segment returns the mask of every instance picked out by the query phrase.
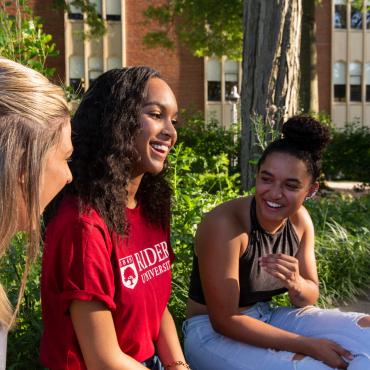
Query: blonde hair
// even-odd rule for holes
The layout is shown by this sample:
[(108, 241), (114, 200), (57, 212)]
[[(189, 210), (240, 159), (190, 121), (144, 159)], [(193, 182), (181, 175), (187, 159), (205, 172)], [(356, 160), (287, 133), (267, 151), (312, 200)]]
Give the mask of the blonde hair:
[(26, 248), (26, 264), (22, 280), (17, 303), (14, 313), (4, 290), (0, 283), (0, 325), (10, 328), (14, 322), (25, 287), (26, 278), (32, 263), (38, 254), (41, 239), (40, 234), (40, 223), (39, 186), (46, 153), (54, 145), (58, 142), (61, 130), (69, 114), (68, 106), (61, 88), (53, 84), (38, 72), (10, 60), (0, 57), (0, 258), (4, 255), (12, 237), (18, 230), (20, 214), (19, 205), (19, 198), (23, 196), (27, 217), (28, 242)]

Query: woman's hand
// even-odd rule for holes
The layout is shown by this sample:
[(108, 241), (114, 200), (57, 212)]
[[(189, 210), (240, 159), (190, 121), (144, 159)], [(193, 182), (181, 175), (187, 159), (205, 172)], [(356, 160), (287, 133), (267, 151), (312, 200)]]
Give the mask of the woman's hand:
[[(288, 289), (290, 302), (297, 307), (302, 307), (315, 304), (319, 295), (316, 268), (307, 269), (307, 263), (302, 263), (299, 258), (284, 254), (269, 254), (262, 257), (259, 260), (261, 267), (268, 273), (281, 281), (284, 287)], [(301, 254), (301, 259), (303, 258)]]
[(284, 254), (271, 254), (264, 256), (259, 259), (261, 267), (268, 273), (281, 281), (285, 288), (298, 292), (302, 291), (301, 290), (302, 278), (299, 271), (299, 262), (297, 258)]
[(343, 369), (347, 369), (348, 364), (342, 359), (344, 358), (350, 361), (354, 358), (351, 353), (336, 343), (332, 341), (326, 339), (306, 338), (307, 350), (306, 354), (313, 358), (323, 362), (329, 366), (334, 368)]

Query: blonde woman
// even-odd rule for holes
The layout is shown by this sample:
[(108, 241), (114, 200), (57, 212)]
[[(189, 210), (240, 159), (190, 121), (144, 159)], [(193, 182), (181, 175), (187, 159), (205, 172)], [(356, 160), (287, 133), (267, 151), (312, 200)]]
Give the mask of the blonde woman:
[(68, 107), (62, 89), (54, 85), (39, 73), (10, 60), (0, 57), (0, 259), (5, 254), (11, 238), (18, 231), (28, 231), (27, 262), (21, 284), (18, 302), (14, 312), (0, 283), (0, 370), (5, 369), (7, 331), (13, 324), (24, 289), (27, 273), (38, 252), (40, 241), (40, 228), (39, 217), (45, 207), (50, 201), (72, 178), (68, 164), (68, 160), (72, 154), (71, 131)]

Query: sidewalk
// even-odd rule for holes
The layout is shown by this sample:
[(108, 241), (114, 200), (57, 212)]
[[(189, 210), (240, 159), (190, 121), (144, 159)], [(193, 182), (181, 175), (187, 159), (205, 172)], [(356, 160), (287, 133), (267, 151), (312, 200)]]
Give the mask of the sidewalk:
[(347, 181), (325, 181), (325, 184), (329, 187), (334, 189), (349, 190), (353, 189), (354, 187), (358, 187), (362, 185), (362, 183), (361, 182)]
[(328, 187), (333, 190), (342, 191), (351, 191), (349, 192), (355, 191), (361, 189), (362, 191), (366, 191), (370, 190), (370, 186), (364, 186), (364, 184), (360, 182), (348, 181), (325, 181), (324, 184)]
[(370, 289), (365, 296), (360, 297), (355, 301), (347, 305), (345, 305), (338, 307), (341, 311), (346, 312), (360, 312), (368, 314), (370, 314)]

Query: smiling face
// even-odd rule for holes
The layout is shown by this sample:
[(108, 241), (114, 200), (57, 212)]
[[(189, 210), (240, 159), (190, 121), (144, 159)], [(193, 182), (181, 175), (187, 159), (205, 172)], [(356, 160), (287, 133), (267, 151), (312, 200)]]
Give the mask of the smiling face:
[[(43, 169), (42, 167), (39, 188), (39, 197), (40, 215), (44, 209), (63, 187), (72, 180), (72, 175), (68, 165), (68, 161), (71, 156), (73, 149), (71, 139), (71, 127), (69, 117), (67, 117), (60, 133), (59, 141), (48, 150), (45, 155)], [(20, 189), (19, 190), (17, 202), (18, 212), (18, 220), (17, 231), (23, 231), (27, 230), (28, 224), (30, 217), (28, 214), (26, 205)], [(34, 220), (35, 224), (38, 221)]]
[(40, 214), (48, 204), (66, 184), (72, 181), (72, 175), (69, 167), (68, 162), (72, 154), (73, 149), (71, 139), (71, 126), (68, 118), (62, 128), (59, 141), (52, 147), (48, 151), (46, 155), (45, 164), (42, 173), (40, 184)]
[(175, 143), (177, 138), (176, 130), (174, 126), (177, 122), (177, 113), (178, 111), (176, 99), (170, 87), (162, 79), (156, 78), (151, 78), (148, 82), (146, 96), (139, 117), (142, 128), (136, 139), (136, 148), (140, 158), (135, 168), (134, 177), (142, 175), (147, 172), (154, 174), (159, 173), (163, 168), (165, 160), (170, 150)]
[(306, 196), (312, 192), (319, 184), (312, 184), (312, 178), (307, 171), (306, 164), (301, 160), (289, 154), (285, 153), (274, 152), (267, 156), (265, 160), (261, 165), (256, 177), (256, 194), (255, 194), (258, 219), (261, 225), (266, 231), (273, 232), (277, 230), (285, 221), (289, 217), (296, 213), (303, 203)]

